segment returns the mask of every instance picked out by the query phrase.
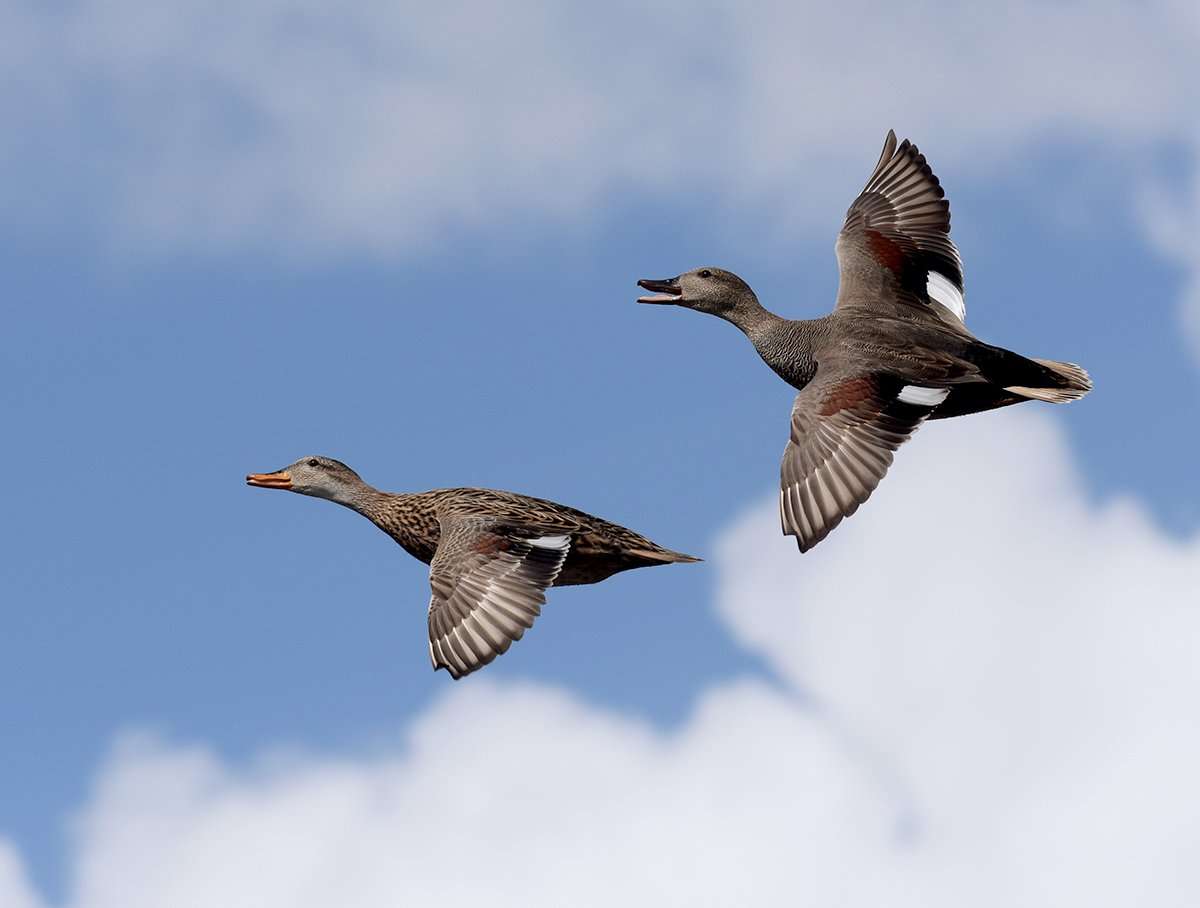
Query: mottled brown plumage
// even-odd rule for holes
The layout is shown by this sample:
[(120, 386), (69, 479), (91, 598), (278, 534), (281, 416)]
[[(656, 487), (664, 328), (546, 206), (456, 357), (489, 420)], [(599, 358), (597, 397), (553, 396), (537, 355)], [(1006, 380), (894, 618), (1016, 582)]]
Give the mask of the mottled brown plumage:
[(623, 570), (656, 564), (699, 560), (664, 548), (632, 530), (570, 507), (547, 500), (501, 490), (461, 487), (414, 493), (379, 492), (360, 511), (416, 558), (428, 564), (432, 561), (441, 537), (439, 515), (458, 514), (489, 518), (503, 525), (524, 528), (537, 535), (568, 534), (571, 538), (571, 549), (553, 585), (560, 586), (596, 583)]
[(431, 565), (430, 579), (432, 594), (429, 610), (430, 655), (435, 669), (444, 668), (456, 679), (487, 665), (520, 637), (538, 615), (548, 587), (596, 583), (626, 569), (700, 560), (662, 547), (632, 530), (559, 503), (505, 491), (475, 488), (449, 488), (417, 493), (388, 493), (371, 487), (346, 465), (330, 458), (311, 456), (275, 473), (248, 475), (247, 482), (258, 487), (278, 488), (335, 501), (364, 515), (418, 560)]

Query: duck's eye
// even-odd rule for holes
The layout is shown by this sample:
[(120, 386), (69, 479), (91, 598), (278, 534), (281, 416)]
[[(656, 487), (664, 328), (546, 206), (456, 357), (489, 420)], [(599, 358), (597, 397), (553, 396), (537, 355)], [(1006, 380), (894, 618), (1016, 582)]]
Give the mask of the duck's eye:
[(310, 458), (307, 463), (311, 467), (318, 467), (321, 463), (315, 458)]
[(705, 269), (701, 271), (699, 276), (703, 278), (710, 278), (712, 275), (712, 271)]

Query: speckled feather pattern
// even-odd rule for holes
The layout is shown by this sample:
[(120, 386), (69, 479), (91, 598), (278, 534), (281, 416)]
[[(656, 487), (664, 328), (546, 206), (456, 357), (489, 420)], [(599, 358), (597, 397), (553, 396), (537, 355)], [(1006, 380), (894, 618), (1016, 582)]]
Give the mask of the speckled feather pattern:
[(450, 488), (418, 493), (387, 493), (370, 486), (344, 462), (314, 454), (271, 474), (248, 474), (247, 484), (286, 490), (332, 501), (366, 516), (417, 559), (429, 565), (428, 652), (432, 665), (459, 679), (491, 663), (524, 635), (541, 613), (549, 586), (597, 583), (617, 572), (642, 567), (700, 560), (664, 548), (632, 530), (556, 502), (499, 490), (472, 488)]
[(573, 508), (547, 500), (500, 490), (476, 488), (446, 488), (417, 493), (389, 493), (376, 491), (359, 507), (363, 513), (414, 557), (426, 563), (432, 562), (440, 540), (442, 516), (453, 514), (490, 518), (532, 536), (566, 534), (571, 538), (571, 549), (555, 586), (595, 583), (622, 570), (648, 565), (699, 560), (662, 547), (642, 535), (622, 526)]

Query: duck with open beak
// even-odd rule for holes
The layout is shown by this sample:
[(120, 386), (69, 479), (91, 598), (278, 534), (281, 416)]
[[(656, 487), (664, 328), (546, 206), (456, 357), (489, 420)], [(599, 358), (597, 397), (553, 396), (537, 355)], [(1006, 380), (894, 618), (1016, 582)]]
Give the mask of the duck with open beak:
[(638, 281), (652, 295), (639, 297), (641, 303), (669, 304), (721, 318), (743, 331), (770, 369), (797, 390), (780, 472), (780, 510), (783, 532), (796, 538), (800, 551), (809, 551), (868, 499), (893, 462), (894, 452), (927, 420), (961, 416), (1034, 400), (1062, 404), (1088, 395), (1093, 385), (1085, 370), (1073, 363), (1028, 357), (978, 340), (966, 326), (962, 257), (950, 237), (950, 205), (925, 156), (908, 140), (901, 142), (889, 131), (876, 167), (848, 211), (835, 245), (841, 281), (833, 311), (816, 319), (792, 320), (766, 310), (746, 280), (714, 265), (683, 272), (673, 279)]

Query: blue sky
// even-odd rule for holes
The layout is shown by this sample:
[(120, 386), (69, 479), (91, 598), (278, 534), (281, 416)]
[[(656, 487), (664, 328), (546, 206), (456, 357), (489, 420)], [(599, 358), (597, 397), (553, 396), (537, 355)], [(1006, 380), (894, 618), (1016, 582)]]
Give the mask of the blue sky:
[[(385, 490), (480, 484), (553, 498), (632, 526), (665, 545), (716, 560), (622, 575), (599, 586), (556, 591), (536, 629), (486, 672), (482, 698), (546, 691), (662, 734), (688, 727), (705, 695), (744, 682), (820, 701), (772, 648), (728, 616), (729, 566), (716, 547), (773, 488), (792, 396), (727, 324), (681, 311), (634, 306), (636, 280), (718, 263), (747, 277), (770, 309), (799, 318), (826, 312), (837, 286), (832, 240), (889, 127), (916, 140), (946, 185), (967, 270), (968, 324), (984, 339), (1030, 354), (1083, 362), (1098, 388), (1084, 403), (1007, 425), (1017, 447), (1055, 431), (1084, 508), (1136, 507), (1138, 532), (1166, 549), (1195, 552), (1200, 505), (1193, 455), (1200, 438), (1200, 319), (1196, 171), (1194, 20), (1183, 8), (1019, 7), (993, 30), (936, 7), (855, 32), (853, 11), (812, 13), (620, 9), (603, 23), (562, 4), (519, 6), (510, 21), (456, 19), (380, 7), (335, 18), (315, 7), (255, 3), (226, 27), (198, 4), (108, 7), (84, 2), (54, 14), (14, 6), (0, 16), (14, 49), (0, 107), (13, 127), (0, 142), (0, 265), (5, 276), (0, 372), (8, 519), (0, 527), (0, 827), (40, 905), (92, 906), (78, 818), (93, 815), (116, 740), (148, 729), (169, 747), (202, 747), (232, 773), (279, 749), (347, 761), (386, 749), (467, 687), (429, 670), (425, 645), (426, 570), (360, 517), (320, 502), (244, 488), (242, 477), (317, 452), (340, 458)], [(942, 22), (956, 49), (905, 89), (893, 83), (901, 55), (867, 53), (832, 80), (820, 35), (889, 49), (889, 35), (919, 36)], [(1095, 76), (1128, 31), (1153, 26), (1160, 46), (1116, 62), (1112, 85)], [(905, 463), (936, 456), (932, 431), (901, 452), (887, 486), (938, 479)], [(984, 473), (946, 508), (986, 508), (995, 473)], [(678, 61), (657, 55), (654, 36), (678, 14)], [(818, 572), (835, 561), (783, 551), (787, 570)], [(840, 553), (872, 537), (860, 524), (859, 516), (838, 530)], [(1021, 74), (1050, 60), (1062, 69), (1028, 85)], [(1194, 600), (1194, 582), (1162, 594), (1180, 607)], [(1195, 554), (1177, 576), (1200, 577)]]

